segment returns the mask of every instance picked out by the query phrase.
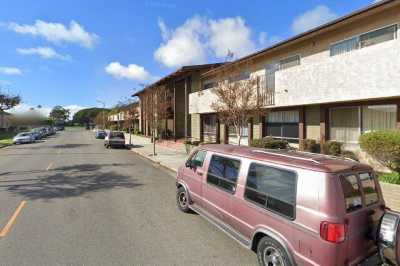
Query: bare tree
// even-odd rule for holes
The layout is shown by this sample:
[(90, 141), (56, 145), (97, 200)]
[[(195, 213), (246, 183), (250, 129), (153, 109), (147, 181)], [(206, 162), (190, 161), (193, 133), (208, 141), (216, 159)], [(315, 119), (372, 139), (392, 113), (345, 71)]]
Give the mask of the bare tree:
[(145, 106), (144, 115), (145, 119), (152, 138), (153, 146), (153, 155), (156, 155), (155, 149), (156, 137), (160, 137), (160, 134), (164, 127), (166, 131), (167, 120), (172, 112), (170, 111), (171, 105), (171, 96), (168, 89), (164, 86), (158, 86), (145, 91), (142, 99), (144, 108)]
[(137, 118), (139, 114), (138, 106), (137, 102), (134, 102), (129, 104), (123, 108), (123, 112), (125, 113), (124, 118), (124, 122), (123, 127), (128, 129), (129, 137), (129, 145), (133, 144), (132, 143), (131, 139), (132, 129), (134, 125), (134, 122)]
[(259, 92), (259, 79), (256, 77), (251, 77), (247, 79), (238, 80), (238, 77), (227, 77), (219, 79), (212, 91), (216, 96), (216, 100), (212, 102), (211, 107), (218, 115), (219, 119), (226, 124), (235, 127), (238, 143), (240, 146), (243, 133), (243, 127), (248, 124), (249, 118), (253, 116), (260, 115), (265, 112), (263, 108), (263, 102)]

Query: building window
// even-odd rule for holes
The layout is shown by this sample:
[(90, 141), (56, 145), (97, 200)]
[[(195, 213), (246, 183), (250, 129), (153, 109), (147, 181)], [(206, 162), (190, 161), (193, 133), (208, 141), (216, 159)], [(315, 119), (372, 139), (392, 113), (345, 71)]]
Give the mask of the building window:
[(358, 37), (355, 37), (353, 38), (339, 42), (335, 44), (331, 45), (330, 50), (330, 56), (333, 56), (342, 54), (358, 49), (359, 45), (359, 42)]
[(210, 114), (208, 115), (204, 115), (203, 118), (203, 138), (205, 142), (216, 142), (217, 140), (217, 116), (214, 114)]
[(287, 111), (271, 112), (267, 114), (266, 123), (266, 127), (265, 131), (267, 136), (270, 136), (275, 138), (279, 138), (286, 139), (291, 142), (297, 142), (299, 137), (299, 113), (296, 109), (296, 111)]
[(331, 109), (330, 114), (330, 136), (331, 140), (333, 140), (345, 143), (357, 143), (360, 135), (360, 120), (359, 107), (346, 107), (344, 108)]
[(296, 56), (293, 56), (283, 59), (279, 61), (279, 70), (283, 70), (289, 68), (299, 65), (300, 65), (300, 56), (298, 55), (294, 55)]
[(230, 193), (234, 194), (236, 188), (236, 184), (240, 167), (240, 161), (233, 159), (216, 155), (213, 155), (211, 159), (207, 175), (207, 183), (214, 185)]
[(396, 129), (397, 119), (397, 105), (367, 105), (365, 106), (361, 106), (338, 108), (330, 109), (330, 139), (344, 143), (354, 144), (358, 143), (359, 136), (363, 133), (380, 130), (389, 130)]
[(372, 131), (381, 130), (388, 130), (396, 128), (397, 118), (397, 105), (372, 105), (370, 106), (363, 106), (362, 111), (362, 132), (364, 133)]
[(397, 38), (397, 25), (392, 25), (387, 27), (379, 29), (366, 33), (353, 37), (353, 38), (341, 41), (330, 46), (330, 56), (334, 56), (346, 53), (351, 51), (387, 41), (393, 40)]
[(289, 218), (293, 219), (295, 216), (296, 188), (297, 182), (295, 173), (290, 171), (275, 168), (255, 163), (251, 163), (246, 183), (244, 198), (264, 208)]
[(361, 35), (360, 38), (360, 46), (361, 48), (369, 46), (387, 41), (393, 40), (396, 38), (397, 26), (398, 25), (393, 25), (388, 27), (387, 27), (370, 32)]

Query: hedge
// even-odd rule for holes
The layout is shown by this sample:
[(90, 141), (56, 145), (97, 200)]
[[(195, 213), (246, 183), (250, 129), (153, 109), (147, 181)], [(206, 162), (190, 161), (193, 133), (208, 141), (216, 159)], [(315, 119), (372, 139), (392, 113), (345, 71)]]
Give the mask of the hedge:
[(374, 158), (380, 162), (385, 166), (394, 171), (399, 172), (400, 168), (400, 131), (391, 131), (387, 130), (385, 131), (379, 131), (366, 133), (360, 136), (359, 141), (361, 148)]

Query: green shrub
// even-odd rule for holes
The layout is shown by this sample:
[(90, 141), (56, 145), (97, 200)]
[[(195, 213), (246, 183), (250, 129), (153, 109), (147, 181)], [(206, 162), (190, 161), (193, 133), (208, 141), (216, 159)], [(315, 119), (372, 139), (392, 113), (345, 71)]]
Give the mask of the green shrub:
[(319, 153), (320, 151), (320, 145), (315, 141), (317, 140), (311, 139), (305, 139), (303, 144), (304, 146), (304, 151), (315, 153)]
[(285, 140), (275, 139), (271, 137), (264, 137), (266, 138), (259, 139), (255, 139), (251, 141), (250, 145), (253, 147), (255, 147), (267, 149), (288, 149), (289, 147), (289, 145), (287, 141)]
[(366, 133), (360, 136), (359, 141), (361, 148), (385, 166), (394, 171), (399, 172), (400, 168), (400, 131), (388, 131), (378, 131), (374, 132)]
[(342, 143), (334, 141), (328, 141), (324, 143), (323, 148), (323, 153), (328, 155), (339, 156), (341, 156), (340, 155), (342, 151)]
[(388, 183), (400, 185), (400, 174), (397, 172), (394, 172), (390, 173), (385, 173), (378, 176), (380, 177), (378, 177), (380, 181)]

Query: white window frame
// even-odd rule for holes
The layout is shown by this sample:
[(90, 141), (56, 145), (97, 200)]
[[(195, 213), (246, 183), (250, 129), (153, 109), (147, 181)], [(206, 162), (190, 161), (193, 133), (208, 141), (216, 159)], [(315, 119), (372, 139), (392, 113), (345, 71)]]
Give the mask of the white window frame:
[[(399, 32), (399, 27), (400, 29), (399, 23), (393, 23), (381, 27), (370, 30), (366, 32), (361, 33), (356, 35), (351, 36), (341, 40), (335, 42), (331, 42), (329, 45), (329, 53), (332, 46), (339, 43), (355, 38), (357, 38), (358, 42), (358, 46), (356, 50), (365, 49), (363, 48), (367, 48), (370, 46), (365, 47), (361, 47), (360, 38), (360, 36), (366, 34), (382, 29), (394, 26), (396, 27), (394, 39), (391, 41), (393, 41), (397, 40), (400, 33)], [(330, 57), (339, 56), (337, 55), (330, 55)]]

